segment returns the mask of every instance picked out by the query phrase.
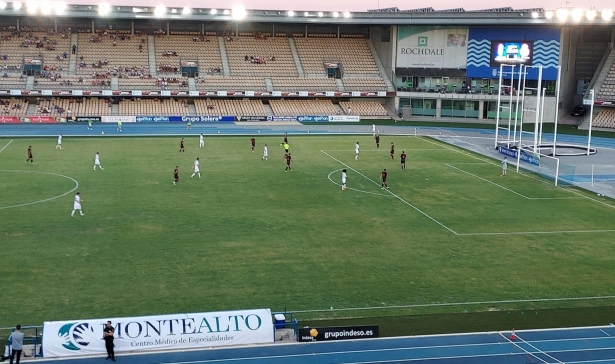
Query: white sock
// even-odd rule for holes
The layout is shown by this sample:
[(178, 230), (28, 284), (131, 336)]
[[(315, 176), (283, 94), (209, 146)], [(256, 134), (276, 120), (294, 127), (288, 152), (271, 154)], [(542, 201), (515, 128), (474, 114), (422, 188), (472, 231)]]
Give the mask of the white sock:
[(198, 176), (200, 179), (201, 177), (201, 175), (199, 171)]
[(195, 175), (195, 173), (192, 173), (190, 177), (191, 178), (193, 178)]
[(74, 216), (75, 210), (72, 210), (71, 216)]
[(94, 165), (93, 170), (96, 170), (96, 166), (95, 167)]

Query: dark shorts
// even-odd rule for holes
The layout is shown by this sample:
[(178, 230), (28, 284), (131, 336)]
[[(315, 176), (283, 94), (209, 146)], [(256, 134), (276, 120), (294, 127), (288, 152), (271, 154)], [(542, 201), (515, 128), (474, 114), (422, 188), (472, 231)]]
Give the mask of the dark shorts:
[(382, 183), (386, 183), (386, 178), (383, 178), (382, 181)]
[(405, 164), (405, 159), (402, 159), (401, 162), (403, 164)]
[(178, 180), (179, 178), (179, 176), (178, 175), (174, 175), (175, 180)]
[(285, 149), (285, 151), (287, 154), (289, 150), (287, 149)]

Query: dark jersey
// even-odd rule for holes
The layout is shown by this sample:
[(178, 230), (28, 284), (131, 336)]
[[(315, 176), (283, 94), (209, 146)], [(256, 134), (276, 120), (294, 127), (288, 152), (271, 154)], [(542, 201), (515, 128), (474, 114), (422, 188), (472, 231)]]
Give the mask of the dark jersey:
[(386, 180), (388, 173), (383, 171), (381, 174), (381, 178), (383, 181), (387, 181)]
[(285, 157), (287, 165), (289, 165), (291, 162), (291, 157), (290, 155), (286, 155)]
[(380, 138), (378, 134), (375, 138), (376, 143), (379, 143), (380, 142)]
[(288, 138), (286, 133), (284, 136), (284, 143), (285, 145), (288, 141)]
[(183, 139), (180, 143), (180, 148), (183, 149), (184, 149), (184, 143)]
[[(115, 329), (112, 327), (105, 326), (104, 330), (103, 328), (103, 333), (107, 334), (108, 333), (114, 334)], [(114, 336), (112, 335), (104, 335), (104, 337), (105, 341), (112, 342), (113, 342), (114, 338)]]
[(28, 158), (32, 158), (32, 152), (31, 148), (28, 148)]
[(251, 142), (252, 146), (256, 145), (255, 144), (255, 139), (253, 138), (252, 137)]
[(174, 175), (175, 179), (178, 179), (179, 177), (179, 173), (177, 168), (175, 169), (174, 170)]
[(401, 162), (404, 163), (406, 158), (406, 154), (404, 153), (402, 153), (400, 157), (401, 157)]
[(391, 145), (391, 149), (390, 153), (393, 154), (394, 154), (395, 150), (393, 149), (395, 148), (394, 145)]

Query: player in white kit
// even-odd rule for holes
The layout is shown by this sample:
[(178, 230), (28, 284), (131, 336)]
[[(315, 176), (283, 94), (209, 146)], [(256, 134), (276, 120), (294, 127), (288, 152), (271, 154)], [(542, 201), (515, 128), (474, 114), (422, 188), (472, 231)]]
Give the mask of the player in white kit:
[(73, 209), (71, 215), (71, 217), (74, 217), (74, 214), (76, 210), (79, 210), (80, 215), (84, 217), (84, 213), (82, 211), (81, 204), (82, 200), (79, 192), (77, 192), (74, 198), (74, 204)]
[(357, 142), (355, 146), (355, 160), (358, 160), (358, 158), (360, 151), (359, 142)]
[(96, 170), (97, 165), (101, 170), (104, 170), (100, 162), (100, 157), (99, 152), (96, 152), (95, 156), (94, 167), (93, 165), (93, 170)]
[(199, 178), (201, 178), (200, 169), (200, 163), (199, 158), (196, 158), (196, 160), (194, 162), (193, 172), (190, 177), (191, 179), (196, 175), (198, 175)]
[(375, 137), (376, 132), (376, 128), (375, 124), (372, 124), (372, 132)]
[(268, 160), (268, 148), (266, 143), (264, 146), (263, 153), (262, 161), (263, 160)]
[(57, 149), (63, 150), (62, 149), (62, 135), (61, 133), (58, 137), (56, 148)]
[(504, 157), (504, 160), (502, 162), (502, 175), (500, 176), (506, 176), (507, 174), (507, 166), (508, 162), (506, 157)]
[(202, 133), (201, 133), (199, 137), (199, 146), (200, 148), (204, 148), (204, 137)]
[(346, 186), (347, 180), (347, 171), (348, 170), (344, 169), (342, 171), (342, 178), (341, 176), (342, 182), (342, 191), (344, 191), (348, 188)]

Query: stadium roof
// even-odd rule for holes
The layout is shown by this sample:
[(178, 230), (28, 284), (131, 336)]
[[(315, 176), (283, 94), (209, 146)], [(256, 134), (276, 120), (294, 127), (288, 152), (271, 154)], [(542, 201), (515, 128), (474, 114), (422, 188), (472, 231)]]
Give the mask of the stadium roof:
[[(546, 11), (542, 8), (526, 9), (514, 9), (510, 7), (470, 11), (466, 11), (462, 8), (439, 10), (435, 10), (431, 7), (418, 9), (404, 10), (393, 8), (370, 10), (366, 12), (336, 12), (265, 10), (194, 8), (171, 7), (121, 6), (104, 4), (96, 5), (65, 5), (61, 12), (53, 12), (54, 4), (61, 3), (46, 0), (39, 3), (34, 10), (27, 7), (34, 2), (30, 1), (17, 10), (16, 2), (8, 3), (0, 1), (5, 6), (0, 11), (0, 16), (9, 17), (45, 16), (63, 18), (96, 18), (105, 17), (117, 19), (136, 19), (181, 20), (219, 22), (239, 21), (261, 23), (327, 24), (382, 25), (517, 25), (607, 24), (612, 26), (615, 22), (611, 12), (582, 11), (575, 9), (559, 9), (555, 11)], [(99, 14), (100, 8), (104, 5), (108, 11), (104, 16)], [(46, 5), (48, 7), (46, 12), (42, 11)]]

